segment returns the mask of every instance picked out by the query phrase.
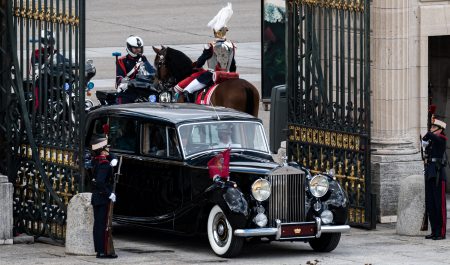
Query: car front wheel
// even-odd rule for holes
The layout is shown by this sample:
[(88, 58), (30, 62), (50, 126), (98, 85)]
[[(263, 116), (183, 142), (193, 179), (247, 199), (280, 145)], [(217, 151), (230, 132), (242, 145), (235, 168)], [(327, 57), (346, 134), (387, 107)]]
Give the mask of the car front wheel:
[(230, 224), (221, 208), (216, 204), (211, 210), (208, 218), (207, 227), (208, 240), (215, 254), (221, 257), (228, 258), (233, 257), (239, 254), (243, 246), (244, 239), (234, 236), (233, 229)]
[(337, 246), (340, 240), (341, 234), (342, 233), (325, 233), (327, 234), (322, 234), (320, 238), (311, 239), (309, 242), (310, 245), (313, 249), (314, 250), (318, 252), (330, 252), (334, 250)]

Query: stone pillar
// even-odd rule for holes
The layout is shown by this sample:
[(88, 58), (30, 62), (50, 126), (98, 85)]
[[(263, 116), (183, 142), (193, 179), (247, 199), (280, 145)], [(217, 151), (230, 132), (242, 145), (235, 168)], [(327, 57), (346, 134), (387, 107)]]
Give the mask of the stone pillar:
[(373, 0), (371, 17), (373, 34), (371, 41), (372, 61), (373, 61), (371, 73), (372, 77), (371, 84), (373, 93), (371, 103), (372, 123), (372, 149), (376, 149), (372, 153), (372, 184), (373, 192), (377, 194), (378, 220), (382, 222), (395, 222), (396, 220), (399, 185), (400, 180), (411, 175), (421, 174), (422, 168), (419, 151), (413, 143), (419, 139), (413, 138), (410, 121), (412, 116), (410, 106), (411, 93), (410, 88), (410, 66), (409, 62), (410, 48), (409, 34), (411, 5), (411, 0)]
[(91, 193), (79, 193), (71, 199), (68, 206), (66, 236), (66, 254), (83, 255), (95, 255), (93, 239), (93, 225), (94, 223), (93, 208), (91, 204)]
[(13, 186), (11, 182), (9, 184), (7, 176), (0, 175), (0, 245), (5, 244), (13, 244)]

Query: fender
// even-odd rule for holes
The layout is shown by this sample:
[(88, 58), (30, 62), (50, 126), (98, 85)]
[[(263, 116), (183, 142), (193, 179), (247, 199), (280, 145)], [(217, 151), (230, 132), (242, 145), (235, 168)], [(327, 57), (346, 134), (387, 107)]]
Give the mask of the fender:
[(224, 212), (231, 225), (235, 229), (240, 228), (244, 228), (247, 222), (250, 215), (248, 207), (248, 203), (243, 194), (239, 188), (235, 187), (235, 183), (229, 181), (227, 182), (215, 182), (209, 187), (205, 191), (205, 195), (207, 199), (210, 203), (219, 205)]

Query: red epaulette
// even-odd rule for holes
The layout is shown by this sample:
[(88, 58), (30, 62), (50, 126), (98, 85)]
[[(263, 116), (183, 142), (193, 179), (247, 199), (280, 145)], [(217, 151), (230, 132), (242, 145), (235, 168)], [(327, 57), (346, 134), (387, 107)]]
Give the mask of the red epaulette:
[(98, 155), (100, 156), (96, 156), (94, 159), (99, 161), (100, 164), (110, 163), (106, 156), (104, 155)]
[(443, 138), (446, 142), (448, 139), (445, 135), (441, 134), (439, 134), (439, 137)]

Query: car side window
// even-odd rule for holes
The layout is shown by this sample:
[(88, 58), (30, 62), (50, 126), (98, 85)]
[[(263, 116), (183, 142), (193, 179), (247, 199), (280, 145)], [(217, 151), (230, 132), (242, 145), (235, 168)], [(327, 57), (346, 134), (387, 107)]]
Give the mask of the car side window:
[(127, 151), (135, 151), (136, 148), (137, 122), (138, 121), (127, 118), (119, 117), (112, 117), (110, 120), (110, 125), (109, 138), (110, 144), (112, 149)]
[(171, 157), (177, 158), (181, 157), (181, 147), (180, 142), (177, 135), (175, 128), (167, 128), (168, 133), (169, 145), (168, 156)]
[(167, 127), (148, 123), (143, 125), (142, 144), (142, 150), (143, 154), (146, 154), (154, 156), (164, 157), (168, 156), (167, 147), (167, 139), (166, 128)]

